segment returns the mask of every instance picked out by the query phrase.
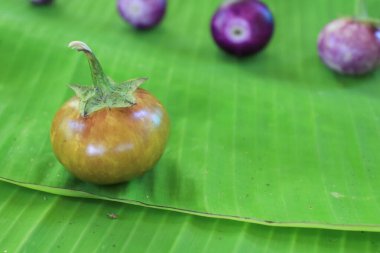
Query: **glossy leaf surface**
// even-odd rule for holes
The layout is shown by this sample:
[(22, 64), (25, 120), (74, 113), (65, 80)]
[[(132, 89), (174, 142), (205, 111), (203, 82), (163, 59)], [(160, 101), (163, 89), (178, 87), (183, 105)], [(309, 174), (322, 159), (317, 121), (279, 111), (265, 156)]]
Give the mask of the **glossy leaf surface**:
[[(241, 222), (207, 218), (184, 214), (105, 201), (62, 197), (14, 186), (10, 184), (0, 183), (0, 197), (2, 201), (0, 205), (0, 248), (1, 252), (143, 252), (259, 252), (274, 253), (281, 252), (298, 253), (319, 252), (328, 253), (343, 252), (352, 253), (361, 252), (365, 253), (376, 252), (380, 249), (380, 233), (338, 231), (311, 229), (287, 228), (277, 228)], [(108, 218), (112, 214), (116, 215), (116, 219)]]

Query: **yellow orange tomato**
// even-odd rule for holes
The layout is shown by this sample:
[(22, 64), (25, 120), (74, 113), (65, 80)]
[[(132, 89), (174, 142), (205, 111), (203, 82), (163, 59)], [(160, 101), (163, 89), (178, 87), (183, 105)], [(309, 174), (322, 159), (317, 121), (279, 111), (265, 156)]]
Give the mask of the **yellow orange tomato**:
[[(116, 95), (112, 94), (119, 85), (107, 91), (95, 86), (94, 90), (102, 95), (94, 93), (95, 102), (99, 100), (114, 99), (104, 103), (109, 106), (100, 107), (96, 103), (94, 111), (85, 104), (92, 103), (89, 95), (79, 93), (82, 97), (75, 96), (63, 105), (56, 114), (52, 123), (50, 136), (53, 150), (57, 158), (63, 166), (81, 180), (98, 184), (113, 184), (127, 181), (142, 174), (153, 167), (163, 154), (169, 133), (169, 118), (165, 109), (159, 101), (147, 91), (140, 88), (126, 90), (134, 96), (126, 98), (134, 100), (125, 103), (129, 106), (120, 106), (120, 102), (114, 103), (116, 107), (111, 107)], [(84, 110), (90, 110), (89, 114)]]

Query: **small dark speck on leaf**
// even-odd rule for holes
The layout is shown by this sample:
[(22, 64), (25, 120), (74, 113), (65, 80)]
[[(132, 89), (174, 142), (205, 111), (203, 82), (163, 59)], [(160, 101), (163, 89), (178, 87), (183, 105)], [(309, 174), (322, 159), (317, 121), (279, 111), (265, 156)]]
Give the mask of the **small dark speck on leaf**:
[(107, 217), (111, 219), (118, 219), (118, 215), (114, 213), (107, 213)]

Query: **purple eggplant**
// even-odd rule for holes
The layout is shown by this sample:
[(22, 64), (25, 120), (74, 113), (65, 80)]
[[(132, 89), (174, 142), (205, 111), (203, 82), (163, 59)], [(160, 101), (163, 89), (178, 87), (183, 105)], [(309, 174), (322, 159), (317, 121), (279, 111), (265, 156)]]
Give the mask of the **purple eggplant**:
[(52, 0), (31, 0), (30, 2), (35, 5), (48, 5), (52, 3), (54, 1)]
[(237, 0), (233, 1), (230, 1), (220, 6), (214, 15), (211, 22), (211, 29), (212, 35), (217, 45), (226, 52), (240, 57), (254, 54), (262, 50), (269, 42), (272, 36), (274, 28), (274, 21), (272, 13), (266, 5), (260, 1), (256, 0)]
[(357, 75), (368, 73), (376, 68), (380, 61), (380, 31), (371, 23), (352, 18), (342, 18), (333, 21), (326, 26), (319, 35), (318, 44), (318, 48), (319, 54), (324, 63), (330, 68), (342, 74)]
[(147, 29), (152, 28), (158, 25), (162, 20), (165, 14), (167, 4), (166, 0), (118, 0), (117, 5), (118, 10), (122, 18), (133, 26), (137, 29)]

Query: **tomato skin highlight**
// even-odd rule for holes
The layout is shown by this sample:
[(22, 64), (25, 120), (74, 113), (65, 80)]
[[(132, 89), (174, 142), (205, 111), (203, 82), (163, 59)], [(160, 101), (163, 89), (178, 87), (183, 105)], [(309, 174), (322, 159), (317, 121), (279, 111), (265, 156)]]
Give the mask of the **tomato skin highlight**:
[(136, 104), (130, 107), (103, 109), (95, 112), (86, 117), (81, 116), (79, 110), (79, 97), (74, 97), (64, 104), (56, 114), (52, 124), (50, 135), (54, 153), (63, 166), (81, 180), (97, 184), (114, 184), (128, 181), (142, 174), (152, 168), (159, 160), (165, 148), (169, 133), (169, 118), (165, 109), (157, 99), (145, 90), (138, 88), (135, 93)]

